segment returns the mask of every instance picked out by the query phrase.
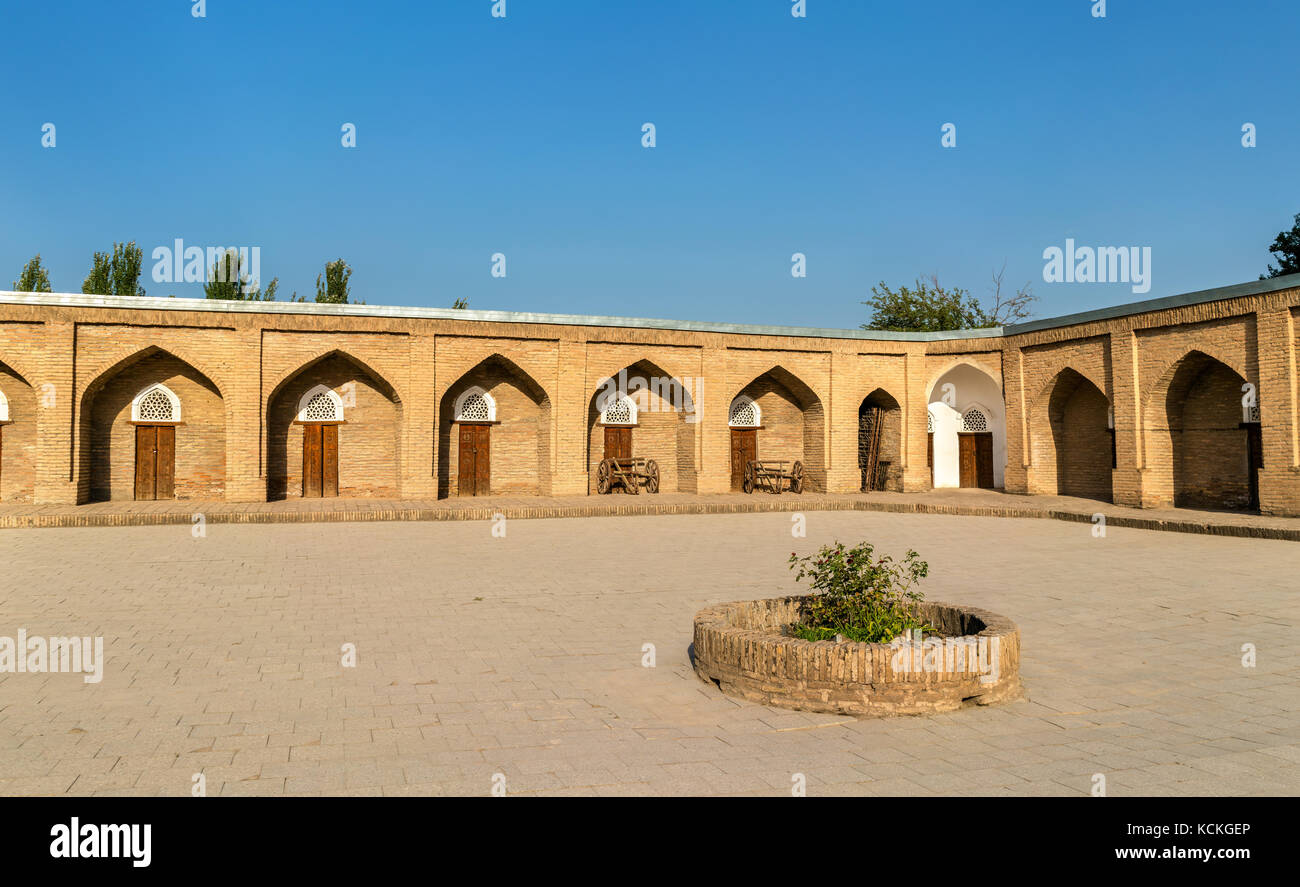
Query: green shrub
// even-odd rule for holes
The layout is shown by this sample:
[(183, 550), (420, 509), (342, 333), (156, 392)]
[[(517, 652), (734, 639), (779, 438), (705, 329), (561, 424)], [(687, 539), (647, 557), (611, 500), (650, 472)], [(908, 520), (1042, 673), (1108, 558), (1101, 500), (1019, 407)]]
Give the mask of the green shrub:
[(823, 546), (817, 554), (801, 558), (792, 552), (789, 562), (792, 570), (797, 569), (796, 582), (809, 578), (813, 594), (802, 605), (799, 622), (789, 628), (793, 636), (812, 641), (833, 640), (838, 634), (857, 642), (886, 643), (913, 629), (933, 632), (934, 628), (921, 622), (916, 608), (924, 596), (912, 587), (928, 574), (928, 564), (920, 560), (917, 552), (909, 550), (904, 560), (898, 563), (888, 556), (875, 558), (873, 546), (864, 542), (851, 549), (836, 541), (835, 546)]

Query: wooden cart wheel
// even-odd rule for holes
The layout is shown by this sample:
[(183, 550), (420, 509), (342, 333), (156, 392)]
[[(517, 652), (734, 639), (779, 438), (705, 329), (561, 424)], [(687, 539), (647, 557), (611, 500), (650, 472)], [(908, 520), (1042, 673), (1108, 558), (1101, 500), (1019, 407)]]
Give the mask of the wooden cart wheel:
[(656, 461), (652, 459), (647, 461), (646, 466), (647, 482), (646, 487), (648, 492), (655, 494), (659, 492), (660, 480), (659, 468)]
[(743, 491), (747, 494), (752, 494), (755, 486), (755, 470), (752, 461), (746, 464), (742, 487)]
[(609, 494), (611, 487), (610, 466), (607, 460), (602, 460), (599, 464), (597, 472), (597, 489), (599, 494)]
[(791, 476), (791, 491), (797, 494), (801, 494), (804, 489), (804, 467), (802, 461), (795, 461), (792, 467)]

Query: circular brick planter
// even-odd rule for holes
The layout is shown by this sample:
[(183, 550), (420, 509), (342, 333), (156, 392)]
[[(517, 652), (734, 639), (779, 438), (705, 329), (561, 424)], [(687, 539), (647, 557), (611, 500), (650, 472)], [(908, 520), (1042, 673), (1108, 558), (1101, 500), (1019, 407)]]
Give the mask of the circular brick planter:
[(970, 704), (984, 705), (1018, 698), (1024, 695), (1019, 676), (1020, 643), (1018, 627), (1007, 618), (980, 609), (936, 603), (920, 604), (920, 615), (947, 638), (905, 644), (811, 642), (783, 635), (784, 627), (798, 621), (802, 596), (715, 605), (697, 612), (694, 625), (694, 666), (701, 678), (714, 683), (725, 693), (772, 706), (859, 716), (883, 716), (951, 711)]

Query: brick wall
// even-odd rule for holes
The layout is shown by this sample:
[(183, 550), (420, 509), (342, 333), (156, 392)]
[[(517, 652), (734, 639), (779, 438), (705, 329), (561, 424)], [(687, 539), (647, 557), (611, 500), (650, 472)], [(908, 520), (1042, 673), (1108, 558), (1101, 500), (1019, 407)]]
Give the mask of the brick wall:
[[(591, 406), (600, 381), (620, 369), (690, 380), (698, 423), (649, 403), (633, 436), (634, 453), (657, 459), (664, 491), (725, 492), (730, 486), (729, 404), (741, 392), (754, 396), (763, 412), (758, 457), (804, 461), (810, 490), (851, 491), (860, 488), (861, 403), (879, 389), (891, 399), (881, 457), (891, 462), (890, 484), (914, 490), (927, 487), (925, 407), (940, 376), (956, 367), (989, 389), (1005, 416), (1005, 486), (1010, 492), (1088, 495), (1138, 507), (1180, 503), (1240, 508), (1250, 489), (1239, 403), (1245, 382), (1257, 386), (1264, 467), (1257, 474), (1264, 513), (1300, 515), (1300, 375), (1300, 290), (1290, 289), (1196, 303), (993, 338), (910, 341), (661, 329), (393, 316), (363, 310), (350, 314), (177, 310), (181, 303), (106, 299), (100, 307), (26, 303), (0, 297), (0, 386), (10, 398), (12, 421), (0, 431), (0, 500), (62, 503), (133, 496), (134, 457), (129, 400), (149, 382), (165, 382), (183, 401), (186, 422), (177, 429), (177, 497), (248, 500), (301, 495), (301, 431), (293, 422), (298, 396), (316, 384), (356, 387), (340, 434), (341, 495), (414, 498), (453, 494), (457, 460), (449, 410), (460, 390), (479, 383), (498, 399), (499, 424), (492, 428), (492, 491), (509, 495), (571, 495), (591, 489), (604, 443)], [(1104, 411), (1114, 409), (1116, 465), (1112, 470)]]

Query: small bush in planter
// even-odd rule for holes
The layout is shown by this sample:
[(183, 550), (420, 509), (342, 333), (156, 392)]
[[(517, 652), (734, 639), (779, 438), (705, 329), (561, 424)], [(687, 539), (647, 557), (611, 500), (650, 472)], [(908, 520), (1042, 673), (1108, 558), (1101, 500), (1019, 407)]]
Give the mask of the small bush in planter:
[(801, 558), (792, 552), (789, 569), (798, 569), (796, 581), (810, 578), (813, 594), (803, 604), (800, 621), (788, 629), (792, 636), (812, 641), (833, 640), (840, 635), (855, 642), (886, 643), (913, 629), (934, 632), (933, 627), (924, 624), (917, 614), (917, 606), (924, 596), (912, 587), (928, 574), (928, 563), (920, 560), (917, 552), (910, 550), (902, 561), (895, 562), (890, 556), (875, 557), (873, 545), (863, 543), (850, 549), (838, 542), (833, 546), (823, 546), (817, 554)]

